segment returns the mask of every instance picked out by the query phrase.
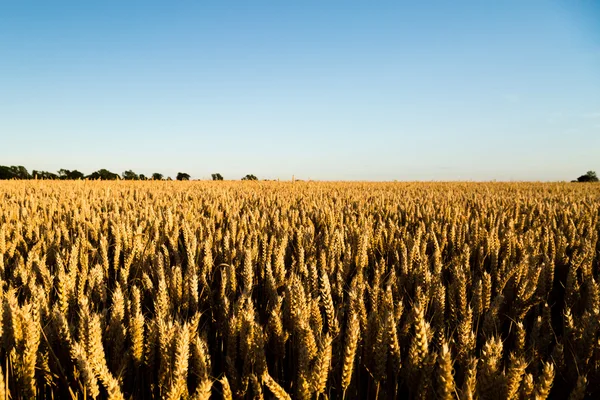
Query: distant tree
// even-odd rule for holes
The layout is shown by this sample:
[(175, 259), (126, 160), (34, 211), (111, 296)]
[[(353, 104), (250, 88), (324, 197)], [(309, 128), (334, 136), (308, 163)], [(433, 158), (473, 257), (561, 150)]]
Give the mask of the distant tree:
[(13, 179), (16, 178), (16, 177), (13, 170), (12, 171), (11, 167), (5, 166), (0, 166), (0, 179), (3, 180)]
[(59, 179), (59, 175), (46, 171), (41, 171), (33, 170), (31, 174), (33, 179), (52, 180)]
[(85, 175), (81, 172), (77, 170), (72, 170), (69, 176), (69, 179), (75, 180), (80, 179), (84, 179), (85, 177)]
[(138, 180), (139, 178), (139, 177), (136, 173), (131, 170), (127, 170), (122, 173), (122, 176), (124, 180)]
[(211, 174), (213, 182), (214, 181), (222, 181), (223, 179), (222, 175), (219, 173), (214, 173), (212, 174)]
[(190, 175), (186, 173), (179, 172), (176, 177), (176, 180), (181, 181), (188, 181), (190, 179)]
[(79, 171), (75, 170), (71, 171), (66, 169), (60, 169), (58, 172), (58, 178), (64, 180), (70, 180), (83, 179), (85, 178), (84, 174)]
[(584, 175), (580, 176), (577, 180), (579, 182), (599, 182), (599, 179), (595, 171), (589, 171)]
[(0, 166), (0, 179), (31, 179), (32, 177), (28, 172), (26, 168), (22, 166)]
[(247, 175), (241, 179), (244, 180), (250, 180), (255, 181), (259, 179), (254, 175), (253, 174), (249, 174)]
[(65, 169), (61, 169), (59, 170), (58, 171), (58, 175), (60, 179), (68, 179), (68, 175), (70, 174), (70, 171)]
[(140, 180), (147, 180), (147, 178), (144, 174), (140, 174), (139, 177)]
[(172, 179), (170, 176), (165, 179), (168, 181), (172, 181)]
[(116, 180), (119, 179), (119, 175), (115, 173), (109, 171), (105, 169), (100, 169), (87, 176), (88, 179), (112, 180)]
[(152, 176), (152, 180), (161, 180), (163, 179), (163, 175), (159, 173), (153, 173)]
[(27, 169), (23, 166), (11, 166), (10, 169), (16, 179), (31, 179), (31, 175), (28, 173)]

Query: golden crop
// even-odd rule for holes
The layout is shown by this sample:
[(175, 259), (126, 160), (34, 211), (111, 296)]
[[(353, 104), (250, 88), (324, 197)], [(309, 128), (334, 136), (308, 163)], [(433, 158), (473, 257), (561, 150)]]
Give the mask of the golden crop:
[(597, 398), (600, 394), (600, 186), (592, 184), (471, 183), (90, 182), (13, 181), (0, 183), (0, 301), (2, 305), (0, 352), (0, 398), (226, 398), (353, 398), (494, 399)]

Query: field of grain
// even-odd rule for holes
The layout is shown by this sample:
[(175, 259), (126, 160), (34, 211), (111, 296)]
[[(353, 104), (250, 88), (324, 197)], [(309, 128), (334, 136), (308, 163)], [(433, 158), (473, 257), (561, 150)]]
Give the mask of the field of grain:
[(0, 301), (2, 305), (0, 352), (0, 398), (144, 398), (189, 399), (272, 398), (491, 399), (598, 398), (600, 394), (600, 221), (600, 184), (480, 183), (88, 182), (11, 181), (0, 183)]

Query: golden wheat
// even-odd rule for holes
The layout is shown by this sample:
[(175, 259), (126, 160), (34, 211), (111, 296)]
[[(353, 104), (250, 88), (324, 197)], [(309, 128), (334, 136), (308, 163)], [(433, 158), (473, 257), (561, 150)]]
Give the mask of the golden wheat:
[(537, 183), (445, 183), (181, 182), (3, 181), (0, 185), (0, 302), (0, 398), (282, 398), (424, 398), (498, 399), (593, 398), (600, 397), (600, 186), (591, 184)]

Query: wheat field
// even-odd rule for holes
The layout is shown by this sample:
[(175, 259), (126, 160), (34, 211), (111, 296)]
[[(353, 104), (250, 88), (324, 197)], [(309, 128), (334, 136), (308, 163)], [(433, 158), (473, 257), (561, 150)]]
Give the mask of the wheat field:
[(555, 183), (386, 183), (172, 182), (12, 181), (0, 183), (0, 299), (2, 306), (0, 350), (0, 399), (56, 398), (165, 399), (251, 398), (344, 399), (579, 399), (600, 397), (600, 185)]

